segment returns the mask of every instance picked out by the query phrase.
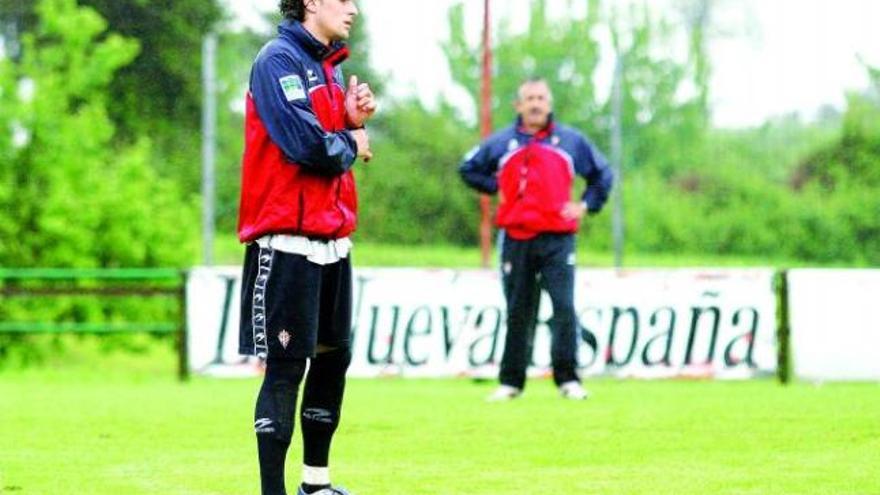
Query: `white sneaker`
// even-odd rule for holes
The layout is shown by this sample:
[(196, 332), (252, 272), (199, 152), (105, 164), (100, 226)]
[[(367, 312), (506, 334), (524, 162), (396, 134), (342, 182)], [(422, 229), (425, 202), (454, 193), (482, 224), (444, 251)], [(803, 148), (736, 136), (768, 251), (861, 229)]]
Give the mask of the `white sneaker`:
[(561, 396), (566, 399), (573, 400), (584, 400), (588, 398), (588, 393), (578, 381), (570, 381), (559, 385), (559, 391)]
[(486, 398), (487, 402), (497, 402), (513, 400), (522, 394), (522, 390), (516, 387), (502, 384), (490, 395)]
[[(312, 495), (352, 495), (348, 491), (342, 488), (331, 487), (329, 488), (325, 488), (311, 494)], [(300, 485), (297, 492), (297, 495), (305, 495), (305, 491), (303, 490), (302, 485)]]

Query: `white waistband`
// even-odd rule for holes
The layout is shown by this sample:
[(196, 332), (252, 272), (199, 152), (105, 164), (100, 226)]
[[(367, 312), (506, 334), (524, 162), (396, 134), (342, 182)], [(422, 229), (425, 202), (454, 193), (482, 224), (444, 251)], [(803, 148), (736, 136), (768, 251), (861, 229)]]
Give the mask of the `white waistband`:
[(313, 240), (302, 236), (280, 235), (269, 235), (261, 238), (256, 241), (261, 247), (274, 249), (282, 252), (299, 255), (306, 256), (309, 261), (321, 265), (326, 265), (338, 262), (342, 259), (347, 258), (353, 245), (349, 237), (333, 240)]

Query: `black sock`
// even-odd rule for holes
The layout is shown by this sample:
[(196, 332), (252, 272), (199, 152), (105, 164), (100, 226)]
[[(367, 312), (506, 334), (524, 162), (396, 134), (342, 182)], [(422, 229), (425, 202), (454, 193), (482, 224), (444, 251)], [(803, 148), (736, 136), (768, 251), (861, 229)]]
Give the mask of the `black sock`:
[(287, 495), (284, 477), (286, 455), (291, 442), (284, 443), (272, 435), (263, 435), (257, 434), (258, 454), (260, 469), (261, 487), (263, 495)]
[(305, 383), (301, 411), (301, 425), (303, 440), (303, 459), (305, 465), (315, 467), (327, 467), (329, 463), (329, 451), (333, 435), (339, 423), (345, 384), (345, 375), (351, 359), (350, 349), (338, 349), (320, 354), (312, 360)]
[(255, 411), (255, 424), (262, 491), (262, 495), (286, 495), (284, 476), (286, 455), (291, 441), (298, 388), (305, 370), (305, 360), (295, 361), (274, 361), (270, 359), (267, 364), (265, 377), (257, 399)]

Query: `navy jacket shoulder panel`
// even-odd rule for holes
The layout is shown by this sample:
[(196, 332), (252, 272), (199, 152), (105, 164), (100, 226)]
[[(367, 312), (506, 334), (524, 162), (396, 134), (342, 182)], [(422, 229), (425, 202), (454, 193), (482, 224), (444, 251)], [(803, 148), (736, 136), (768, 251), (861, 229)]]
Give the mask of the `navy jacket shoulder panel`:
[(284, 153), (288, 160), (311, 169), (319, 173), (337, 175), (349, 170), (357, 156), (356, 142), (348, 131), (328, 132), (324, 130), (312, 106), (309, 96), (310, 85), (313, 79), (322, 80), (321, 65), (300, 46), (283, 37), (278, 37), (266, 44), (257, 56), (252, 69), (250, 81), (250, 91), (259, 117), (273, 141)]
[(515, 126), (509, 126), (494, 133), (484, 141), (481, 146), (487, 148), (489, 159), (495, 161), (496, 169), (498, 164), (497, 162), (513, 149), (522, 145), (526, 142), (517, 130)]
[(595, 213), (602, 209), (607, 200), (613, 185), (613, 174), (606, 158), (590, 140), (578, 130), (569, 126), (559, 125), (556, 133), (560, 138), (560, 144), (573, 158), (576, 173), (586, 179), (587, 187), (582, 197), (590, 212)]
[(496, 175), (500, 159), (508, 152), (511, 140), (515, 141), (515, 147), (520, 145), (514, 125), (510, 126), (492, 134), (482, 142), (470, 150), (465, 156), (459, 167), (459, 173), (466, 184), (479, 191), (490, 194), (497, 192), (498, 187)]

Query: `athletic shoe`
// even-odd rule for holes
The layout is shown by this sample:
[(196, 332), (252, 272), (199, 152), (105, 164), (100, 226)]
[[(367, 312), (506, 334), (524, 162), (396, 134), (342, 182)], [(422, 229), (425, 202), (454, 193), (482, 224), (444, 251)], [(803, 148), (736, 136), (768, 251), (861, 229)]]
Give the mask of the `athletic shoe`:
[[(329, 488), (325, 488), (311, 494), (309, 495), (352, 495), (348, 491), (342, 488), (331, 487)], [(297, 491), (297, 495), (307, 495), (303, 490), (301, 484)]]
[(489, 396), (486, 398), (487, 402), (499, 402), (512, 400), (518, 397), (522, 394), (522, 389), (507, 385), (502, 384)]
[(566, 399), (573, 400), (584, 400), (588, 398), (588, 393), (578, 381), (570, 381), (559, 385), (559, 391), (561, 396)]

